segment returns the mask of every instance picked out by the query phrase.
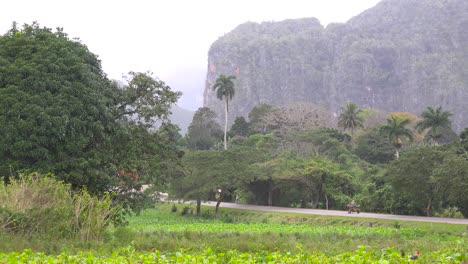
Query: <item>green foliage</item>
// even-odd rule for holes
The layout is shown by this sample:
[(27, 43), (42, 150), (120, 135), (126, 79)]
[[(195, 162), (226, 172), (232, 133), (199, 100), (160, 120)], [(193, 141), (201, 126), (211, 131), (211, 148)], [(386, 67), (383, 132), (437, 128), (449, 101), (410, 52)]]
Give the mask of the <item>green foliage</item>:
[[(251, 253), (246, 253), (236, 250), (230, 250), (223, 252), (208, 247), (202, 252), (197, 253), (188, 251), (182, 249), (175, 252), (162, 252), (158, 250), (150, 253), (135, 252), (133, 247), (124, 248), (114, 251), (112, 255), (113, 256), (89, 253), (83, 253), (76, 255), (72, 255), (64, 252), (58, 255), (46, 255), (42, 253), (35, 253), (30, 250), (25, 250), (21, 252), (5, 253), (0, 253), (0, 261), (19, 261), (22, 263), (77, 263), (90, 262), (98, 264), (103, 263), (312, 263), (323, 264), (334, 263), (406, 263), (409, 261), (406, 256), (402, 257), (399, 250), (395, 248), (385, 248), (380, 250), (373, 248), (362, 246), (355, 251), (331, 256), (318, 252), (309, 253), (305, 252), (300, 252), (296, 253), (276, 251), (271, 252), (265, 251), (259, 251)], [(468, 258), (466, 253), (461, 249), (446, 249), (440, 251), (422, 255), (419, 259), (424, 262), (436, 259), (438, 263), (451, 263), (464, 261)], [(301, 244), (297, 247), (301, 250)]]
[(344, 129), (342, 130), (351, 130), (351, 134), (353, 135), (356, 128), (360, 128), (364, 127), (363, 122), (364, 124), (364, 120), (360, 115), (362, 111), (362, 110), (359, 109), (357, 105), (351, 102), (348, 102), (345, 107), (342, 108), (338, 120), (338, 126), (342, 128)]
[(234, 84), (233, 80), (237, 78), (234, 76), (228, 76), (221, 74), (216, 80), (216, 81), (212, 88), (216, 92), (218, 100), (224, 100), (225, 104), (225, 116), (224, 139), (224, 148), (226, 151), (227, 147), (227, 127), (229, 106), (229, 100), (233, 100), (232, 99), (235, 93)]
[[(343, 171), (337, 163), (321, 157), (313, 157), (306, 159), (301, 159), (290, 153), (284, 153), (283, 155), (265, 162), (257, 164), (256, 178), (270, 181), (272, 186), (267, 190), (270, 197), (272, 191), (279, 190), (285, 194), (283, 200), (288, 201), (288, 206), (294, 203), (303, 203), (303, 207), (309, 207), (316, 208), (322, 201), (325, 208), (342, 208), (349, 200), (350, 191), (352, 188), (350, 175)], [(293, 195), (297, 200), (287, 199), (291, 194), (291, 190), (299, 191), (301, 195)]]
[(127, 78), (128, 84), (120, 88), (115, 91), (114, 99), (116, 99), (117, 106), (119, 110), (119, 116), (125, 118), (125, 120), (140, 124), (144, 124), (149, 126), (153, 126), (157, 120), (167, 120), (171, 108), (177, 101), (181, 94), (181, 92), (173, 92), (170, 87), (156, 77), (150, 72), (143, 73), (135, 72), (130, 72)]
[(396, 118), (392, 116), (390, 119), (387, 119), (387, 124), (382, 126), (380, 129), (381, 132), (388, 136), (390, 142), (396, 149), (396, 156), (398, 160), (399, 154), (398, 150), (402, 147), (402, 138), (405, 137), (412, 141), (413, 139), (413, 134), (408, 128), (404, 127), (409, 124), (410, 120), (408, 119), (402, 119)]
[(201, 150), (206, 150), (214, 148), (217, 143), (221, 137), (222, 132), (219, 126), (216, 122), (216, 113), (206, 107), (202, 107), (197, 110), (194, 115), (191, 123), (188, 128), (187, 139), (187, 144), (190, 149)]
[[(72, 40), (60, 29), (55, 32), (48, 28), (41, 28), (36, 22), (19, 29), (15, 27), (0, 38), (0, 129), (0, 175), (10, 177), (21, 171), (53, 172), (58, 178), (71, 184), (74, 189), (85, 187), (92, 193), (101, 193), (119, 184), (118, 171), (139, 168), (139, 178), (159, 184), (164, 184), (164, 175), (168, 174), (169, 161), (177, 160), (177, 152), (174, 135), (177, 129), (172, 125), (166, 123), (170, 108), (180, 96), (180, 92), (172, 92), (168, 86), (150, 73), (130, 73), (128, 84), (121, 87), (107, 79), (96, 56), (90, 52), (86, 46), (78, 41)], [(150, 127), (156, 123), (161, 127), (156, 131)]]
[(374, 128), (369, 130), (365, 131), (357, 136), (353, 152), (360, 158), (368, 162), (373, 163), (386, 163), (392, 160), (394, 156), (394, 150), (388, 139), (381, 133), (380, 133), (378, 128)]
[(460, 134), (460, 139), (462, 146), (466, 149), (464, 150), (468, 151), (468, 128), (464, 128)]
[(236, 120), (235, 118), (234, 123), (231, 128), (230, 133), (233, 136), (241, 136), (245, 137), (249, 135), (250, 133), (250, 129), (249, 124), (245, 119), (244, 117), (236, 117)]
[(233, 80), (237, 79), (236, 78), (235, 76), (227, 76), (222, 74), (216, 79), (216, 83), (213, 86), (213, 90), (216, 91), (217, 98), (220, 100), (225, 100), (227, 109), (228, 111), (228, 101), (232, 99), (235, 93), (234, 84)]
[(440, 212), (436, 212), (435, 215), (437, 217), (454, 218), (460, 218), (458, 219), (464, 218), (463, 214), (459, 211), (457, 207), (453, 206), (455, 207), (449, 207), (444, 209)]
[(447, 111), (442, 111), (442, 107), (437, 107), (435, 110), (431, 107), (426, 107), (428, 108), (421, 113), (423, 120), (417, 123), (416, 127), (420, 133), (425, 130), (428, 130), (427, 134), (428, 140), (432, 140), (439, 143), (440, 139), (445, 131), (443, 130), (450, 130), (451, 122), (449, 118), (454, 114)]
[(119, 220), (120, 206), (114, 207), (110, 194), (106, 193), (104, 197), (100, 198), (93, 197), (84, 189), (77, 193), (73, 193), (70, 186), (54, 179), (52, 174), (44, 175), (35, 173), (28, 175), (20, 175), (18, 179), (10, 179), (9, 185), (2, 181), (0, 188), (0, 229), (4, 232), (11, 232), (24, 235), (42, 234), (55, 238), (78, 238), (85, 241), (98, 239), (102, 239), (106, 228), (115, 220)]
[(24, 169), (57, 172), (58, 177), (73, 171), (90, 175), (89, 179), (75, 182), (77, 186), (88, 185), (93, 188), (101, 189), (109, 179), (105, 173), (97, 171), (98, 167), (107, 167), (101, 151), (106, 146), (110, 130), (114, 128), (112, 110), (108, 106), (112, 104), (112, 86), (101, 69), (100, 63), (96, 56), (88, 51), (87, 47), (79, 42), (70, 40), (65, 33), (60, 30), (54, 33), (50, 29), (42, 28), (34, 23), (30, 25), (25, 25), (22, 30), (14, 30), (15, 34), (7, 34), (0, 37), (0, 121), (2, 125), (0, 129), (0, 162), (17, 170)]
[(387, 175), (396, 189), (411, 198), (418, 209), (419, 214), (424, 213), (430, 216), (434, 208), (437, 209), (442, 204), (451, 204), (457, 206), (462, 206), (462, 213), (466, 213), (465, 209), (466, 199), (465, 183), (468, 176), (468, 165), (466, 161), (466, 155), (458, 148), (438, 147), (434, 146), (417, 148), (405, 152), (401, 159), (391, 162), (387, 169)]
[(249, 122), (250, 127), (254, 132), (263, 134), (272, 132), (268, 130), (267, 125), (264, 119), (265, 119), (268, 114), (274, 111), (275, 111), (276, 108), (270, 105), (266, 104), (262, 104), (255, 106), (251, 111), (248, 116)]

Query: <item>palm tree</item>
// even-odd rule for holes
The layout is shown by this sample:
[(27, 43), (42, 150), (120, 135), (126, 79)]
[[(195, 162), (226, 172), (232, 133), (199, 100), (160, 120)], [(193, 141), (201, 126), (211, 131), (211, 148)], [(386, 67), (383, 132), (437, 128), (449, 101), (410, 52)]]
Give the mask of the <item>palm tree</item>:
[(217, 94), (217, 98), (220, 100), (224, 100), (225, 102), (225, 116), (224, 139), (224, 148), (226, 151), (227, 147), (227, 131), (228, 109), (228, 103), (230, 99), (231, 101), (233, 97), (235, 92), (234, 88), (234, 84), (233, 80), (237, 77), (233, 76), (226, 76), (222, 74), (216, 79), (215, 85), (214, 83), (213, 89)]
[(358, 115), (362, 112), (361, 108), (360, 110), (357, 105), (351, 102), (348, 102), (346, 106), (341, 108), (341, 112), (338, 121), (338, 126), (342, 128), (345, 130), (350, 129), (353, 136), (354, 132), (354, 129), (358, 127), (363, 127), (363, 122), (364, 122), (363, 118)]
[(399, 158), (399, 150), (402, 145), (402, 137), (407, 137), (411, 142), (413, 139), (413, 133), (408, 128), (404, 127), (410, 123), (410, 119), (399, 119), (392, 116), (391, 119), (387, 119), (387, 124), (382, 126), (380, 129), (381, 132), (387, 134), (389, 139), (390, 143), (395, 147), (396, 151), (395, 155), (398, 160)]
[(450, 128), (451, 124), (450, 117), (453, 114), (448, 111), (442, 111), (442, 107), (437, 107), (435, 110), (431, 107), (427, 107), (427, 109), (423, 111), (421, 115), (424, 119), (417, 123), (416, 127), (420, 133), (428, 128), (428, 134), (431, 139), (437, 142), (438, 138), (442, 135), (441, 131), (445, 128)]

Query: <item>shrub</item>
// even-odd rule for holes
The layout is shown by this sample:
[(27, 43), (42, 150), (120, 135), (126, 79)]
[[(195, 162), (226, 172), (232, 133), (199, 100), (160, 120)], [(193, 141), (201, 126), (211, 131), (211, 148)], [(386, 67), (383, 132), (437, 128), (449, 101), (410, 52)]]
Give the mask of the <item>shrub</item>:
[(174, 204), (172, 204), (171, 211), (172, 212), (174, 213), (177, 212), (177, 206)]
[(191, 208), (188, 206), (184, 206), (182, 210), (181, 215), (185, 215), (189, 214)]
[(448, 207), (439, 212), (435, 213), (435, 216), (438, 217), (455, 218), (464, 218), (463, 214), (461, 213), (457, 207)]
[(0, 230), (21, 234), (44, 234), (56, 238), (74, 238), (78, 236), (83, 240), (100, 239), (103, 235), (106, 227), (115, 219), (119, 217), (121, 208), (112, 206), (111, 194), (107, 193), (101, 198), (93, 197), (84, 189), (76, 193), (71, 190), (71, 186), (55, 179), (51, 174), (43, 175), (36, 173), (21, 175), (16, 179), (10, 179), (9, 185), (0, 180)]

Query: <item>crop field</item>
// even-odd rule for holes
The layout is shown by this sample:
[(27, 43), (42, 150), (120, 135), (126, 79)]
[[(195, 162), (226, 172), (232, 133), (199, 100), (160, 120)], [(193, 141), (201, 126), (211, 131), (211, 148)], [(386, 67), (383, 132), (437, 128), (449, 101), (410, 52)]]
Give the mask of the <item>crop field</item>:
[[(219, 215), (215, 216), (212, 208), (202, 208), (202, 216), (194, 216), (192, 206), (180, 204), (159, 204), (153, 209), (143, 211), (140, 215), (129, 217), (129, 226), (111, 229), (103, 242), (83, 243), (62, 242), (46, 249), (37, 246), (38, 243), (53, 243), (35, 240), (34, 246), (23, 245), (23, 249), (4, 251), (0, 255), (0, 263), (407, 263), (415, 250), (421, 250), (418, 263), (461, 263), (468, 260), (468, 228), (462, 225), (407, 222), (397, 222), (389, 220), (357, 219), (281, 213), (246, 211), (222, 208)], [(403, 257), (401, 251), (405, 252)]]
[[(30, 250), (6, 254), (0, 252), (0, 262), (3, 263), (107, 263), (408, 263), (409, 260), (407, 256), (401, 256), (400, 252), (392, 248), (387, 248), (377, 252), (370, 250), (361, 245), (356, 251), (333, 256), (328, 256), (322, 253), (313, 253), (301, 252), (293, 254), (289, 252), (240, 252), (236, 250), (230, 250), (226, 252), (217, 252), (209, 248), (200, 253), (195, 253), (180, 251), (169, 253), (161, 253), (160, 251), (148, 252), (135, 252), (134, 248), (130, 247), (118, 251), (114, 251), (111, 255), (95, 255), (91, 253), (81, 253), (74, 255), (63, 253), (59, 255), (46, 255), (42, 253), (34, 253)], [(418, 262), (425, 263), (459, 263), (466, 260), (467, 254), (461, 254), (455, 249), (447, 249), (442, 251), (432, 252), (418, 258)]]

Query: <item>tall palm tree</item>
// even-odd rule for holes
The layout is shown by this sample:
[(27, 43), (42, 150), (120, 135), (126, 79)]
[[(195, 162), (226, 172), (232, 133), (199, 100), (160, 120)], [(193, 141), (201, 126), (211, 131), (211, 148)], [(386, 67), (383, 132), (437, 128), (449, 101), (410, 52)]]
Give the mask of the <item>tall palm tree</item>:
[(341, 112), (338, 121), (338, 126), (342, 128), (345, 130), (350, 129), (352, 136), (354, 133), (354, 129), (361, 127), (362, 129), (364, 120), (359, 115), (362, 111), (363, 110), (359, 109), (357, 105), (351, 102), (348, 102), (345, 107), (341, 107)]
[(380, 129), (381, 132), (387, 134), (390, 142), (395, 148), (396, 151), (395, 155), (398, 160), (399, 158), (399, 150), (402, 145), (402, 137), (407, 137), (411, 142), (413, 139), (413, 133), (408, 128), (404, 127), (410, 123), (410, 119), (400, 119), (393, 117), (389, 118), (391, 119), (387, 119), (387, 124), (382, 126)]
[(226, 151), (227, 147), (227, 131), (228, 109), (228, 103), (230, 99), (231, 101), (233, 97), (235, 92), (233, 80), (237, 77), (233, 76), (226, 76), (222, 74), (216, 79), (215, 85), (214, 83), (213, 89), (217, 94), (217, 98), (220, 100), (224, 100), (225, 102), (225, 116), (224, 139), (224, 148)]
[(421, 115), (424, 119), (417, 123), (416, 127), (420, 133), (428, 128), (428, 134), (431, 139), (437, 142), (438, 138), (442, 135), (442, 129), (446, 128), (450, 128), (451, 124), (450, 117), (453, 114), (448, 111), (442, 111), (442, 107), (437, 107), (435, 110), (431, 107), (427, 107), (427, 109), (423, 111)]

